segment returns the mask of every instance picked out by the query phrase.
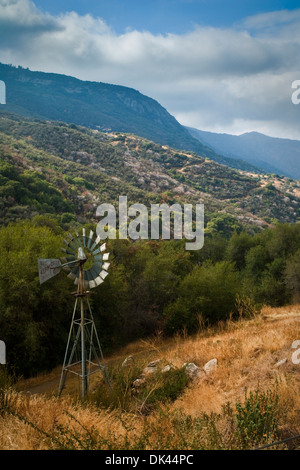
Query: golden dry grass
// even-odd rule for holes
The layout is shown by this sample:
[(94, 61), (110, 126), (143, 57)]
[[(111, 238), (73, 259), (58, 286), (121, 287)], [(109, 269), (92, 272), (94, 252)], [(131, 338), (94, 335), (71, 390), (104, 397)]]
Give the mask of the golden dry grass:
[[(218, 368), (204, 380), (192, 382), (187, 388), (183, 395), (167, 408), (170, 412), (182, 409), (185, 414), (195, 417), (212, 411), (220, 413), (222, 406), (228, 402), (244, 401), (245, 391), (264, 390), (276, 388), (279, 398), (280, 407), (284, 412), (284, 418), (280, 424), (283, 434), (300, 433), (300, 364), (293, 364), (291, 358), (294, 351), (290, 348), (294, 340), (300, 340), (300, 304), (277, 309), (265, 307), (260, 314), (249, 320), (231, 321), (203, 331), (192, 337), (179, 336), (166, 342), (159, 335), (147, 342), (139, 341), (123, 350), (123, 359), (129, 354), (136, 355), (143, 351), (146, 363), (158, 357), (178, 367), (187, 362), (193, 362), (200, 367), (213, 358), (218, 358)], [(115, 446), (122, 445), (126, 432), (128, 441), (133, 442), (141, 432), (146, 423), (155, 425), (156, 411), (149, 416), (143, 416), (118, 410), (109, 411), (90, 405), (84, 406), (68, 397), (58, 398), (16, 392), (12, 392), (10, 396), (12, 408), (17, 415), (22, 416), (45, 433), (52, 434), (58, 423), (84, 434), (83, 426), (94, 431), (105, 440), (114, 436)], [(55, 442), (15, 416), (4, 414), (0, 419), (0, 449), (46, 449), (55, 447)], [(166, 432), (172, 433), (167, 416), (160, 421), (160, 426), (164, 423)], [(283, 365), (276, 367), (277, 362), (284, 358), (288, 359)], [(71, 419), (67, 413), (71, 414), (76, 419)]]

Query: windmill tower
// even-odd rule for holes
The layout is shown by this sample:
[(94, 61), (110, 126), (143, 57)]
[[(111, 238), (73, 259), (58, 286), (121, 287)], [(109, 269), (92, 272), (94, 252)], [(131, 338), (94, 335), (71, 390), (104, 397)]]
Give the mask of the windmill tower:
[(89, 376), (101, 370), (109, 388), (110, 384), (106, 367), (89, 300), (91, 289), (100, 285), (108, 274), (107, 270), (110, 264), (108, 263), (109, 253), (105, 253), (106, 243), (100, 245), (100, 236), (95, 238), (92, 229), (87, 237), (84, 228), (80, 236), (77, 231), (75, 236), (68, 234), (69, 240), (64, 240), (65, 248), (61, 248), (66, 257), (60, 259), (38, 259), (39, 275), (41, 284), (59, 273), (61, 269), (68, 272), (68, 277), (73, 280), (78, 289), (72, 293), (75, 299), (73, 312), (58, 390), (58, 396), (60, 396), (65, 385), (68, 373), (76, 374), (80, 379), (81, 385), (81, 397), (85, 398), (89, 385)]

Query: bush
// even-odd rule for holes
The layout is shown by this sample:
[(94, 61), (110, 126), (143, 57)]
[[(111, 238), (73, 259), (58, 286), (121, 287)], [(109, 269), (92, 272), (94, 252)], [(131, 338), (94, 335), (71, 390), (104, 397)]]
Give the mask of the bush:
[(162, 385), (155, 389), (153, 393), (149, 396), (148, 403), (151, 404), (156, 404), (170, 402), (175, 401), (184, 391), (189, 381), (186, 373), (184, 369), (171, 369), (165, 373), (159, 375), (162, 382)]
[(236, 403), (236, 429), (237, 439), (243, 449), (252, 448), (255, 446), (274, 441), (279, 438), (278, 425), (278, 417), (279, 409), (278, 404), (279, 398), (276, 392), (269, 390), (265, 392), (258, 391), (252, 392), (251, 391), (248, 397), (246, 395), (244, 404)]

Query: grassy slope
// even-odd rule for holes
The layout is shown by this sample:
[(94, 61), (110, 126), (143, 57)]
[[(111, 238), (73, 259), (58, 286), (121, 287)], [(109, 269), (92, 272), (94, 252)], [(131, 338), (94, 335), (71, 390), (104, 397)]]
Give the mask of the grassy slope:
[[(155, 411), (143, 417), (138, 406), (129, 412), (111, 411), (96, 408), (92, 405), (83, 407), (66, 394), (60, 400), (50, 395), (57, 390), (50, 387), (48, 396), (40, 394), (36, 395), (12, 394), (10, 400), (11, 407), (18, 415), (23, 416), (46, 433), (52, 434), (58, 423), (66, 427), (66, 434), (55, 434), (65, 445), (78, 447), (78, 441), (73, 440), (70, 433), (77, 429), (81, 442), (87, 442), (88, 430), (93, 429), (93, 434), (101, 444), (101, 448), (124, 448), (125, 434), (128, 441), (127, 447), (132, 449), (138, 440), (143, 441), (147, 438), (148, 449), (165, 448), (172, 442), (175, 449), (193, 449), (193, 437), (197, 438), (197, 430), (193, 421), (189, 421), (189, 426), (185, 430), (182, 416), (199, 417), (201, 413), (220, 412), (227, 402), (234, 404), (238, 401), (244, 402), (245, 390), (266, 390), (275, 388), (279, 397), (280, 414), (279, 421), (280, 438), (300, 433), (298, 414), (300, 406), (299, 390), (300, 380), (300, 365), (291, 364), (292, 342), (300, 338), (300, 304), (279, 309), (264, 308), (261, 314), (249, 320), (241, 320), (235, 323), (230, 321), (211, 330), (205, 330), (192, 337), (178, 337), (166, 342), (159, 337), (132, 344), (107, 361), (122, 361), (129, 353), (135, 357), (139, 366), (143, 367), (151, 360), (159, 358), (180, 368), (187, 361), (203, 366), (205, 362), (213, 358), (218, 358), (218, 367), (207, 380), (191, 383), (181, 397), (171, 404), (164, 404), (161, 411)], [(57, 443), (43, 435), (17, 418), (10, 415), (4, 416), (0, 422), (0, 449), (46, 449), (56, 447)], [(225, 442), (229, 442), (232, 431), (228, 427), (228, 421), (222, 417), (216, 424)], [(179, 427), (175, 417), (179, 410), (183, 410)], [(287, 362), (278, 368), (275, 364), (283, 358), (287, 358)], [(33, 386), (32, 382), (19, 384), (24, 389)], [(189, 437), (183, 442), (182, 433)], [(211, 447), (212, 437), (206, 446)], [(36, 379), (44, 382), (46, 377)]]

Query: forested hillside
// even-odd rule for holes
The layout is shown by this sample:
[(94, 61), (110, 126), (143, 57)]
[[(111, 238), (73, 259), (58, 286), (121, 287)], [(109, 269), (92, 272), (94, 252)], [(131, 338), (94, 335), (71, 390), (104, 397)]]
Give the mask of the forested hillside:
[(149, 207), (151, 203), (165, 202), (169, 204), (176, 202), (205, 203), (206, 231), (222, 231), (230, 233), (244, 226), (253, 231), (277, 222), (297, 222), (299, 218), (299, 183), (291, 179), (272, 175), (248, 173), (232, 169), (194, 153), (182, 152), (152, 142), (132, 134), (106, 133), (63, 123), (25, 119), (14, 115), (1, 113), (0, 117), (1, 147), (1, 167), (0, 206), (2, 223), (38, 214), (53, 214), (59, 221), (67, 223), (96, 221), (95, 216), (96, 207), (102, 202), (112, 202), (117, 204), (119, 195), (127, 195), (129, 203), (142, 202)]
[[(273, 229), (267, 229), (253, 236), (245, 232), (228, 236), (216, 233), (206, 235), (204, 247), (197, 251), (185, 251), (183, 241), (151, 241), (108, 240), (111, 265), (105, 283), (94, 290), (91, 299), (97, 328), (105, 355), (139, 338), (146, 338), (158, 332), (164, 337), (184, 333), (193, 334), (202, 328), (230, 318), (234, 320), (241, 316), (251, 316), (259, 311), (262, 305), (280, 306), (300, 299), (300, 225), (280, 224)], [(30, 220), (16, 222), (0, 229), (0, 323), (1, 339), (5, 341), (7, 348), (7, 359), (10, 371), (27, 377), (52, 368), (61, 363), (67, 339), (74, 299), (70, 294), (75, 288), (63, 272), (40, 286), (37, 262), (38, 258), (58, 258), (62, 256), (63, 239), (68, 235), (52, 218), (38, 216)], [(88, 230), (96, 228), (91, 224), (81, 226)]]
[(0, 274), (0, 330), (7, 347), (9, 362), (17, 372), (29, 376), (39, 371), (50, 369), (61, 361), (69, 326), (72, 283), (62, 274), (43, 285), (39, 284), (37, 258), (59, 258), (66, 232), (83, 228), (95, 230), (97, 206), (103, 202), (111, 202), (117, 206), (119, 195), (127, 195), (129, 204), (139, 202), (149, 207), (151, 203), (205, 203), (205, 243), (201, 250), (192, 253), (184, 249), (184, 241), (144, 241), (108, 240), (111, 257), (110, 274), (105, 282), (105, 289), (96, 289), (92, 300), (104, 351), (112, 351), (134, 339), (142, 338), (159, 330), (166, 336), (184, 331), (196, 332), (199, 324), (213, 324), (230, 316), (238, 316), (241, 309), (250, 312), (257, 311), (262, 304), (281, 305), (298, 298), (300, 289), (299, 260), (300, 240), (299, 221), (298, 182), (265, 174), (251, 174), (231, 169), (194, 153), (182, 152), (130, 134), (101, 132), (63, 123), (26, 119), (2, 113), (0, 120), (0, 203), (1, 215), (0, 246), (1, 257)]

